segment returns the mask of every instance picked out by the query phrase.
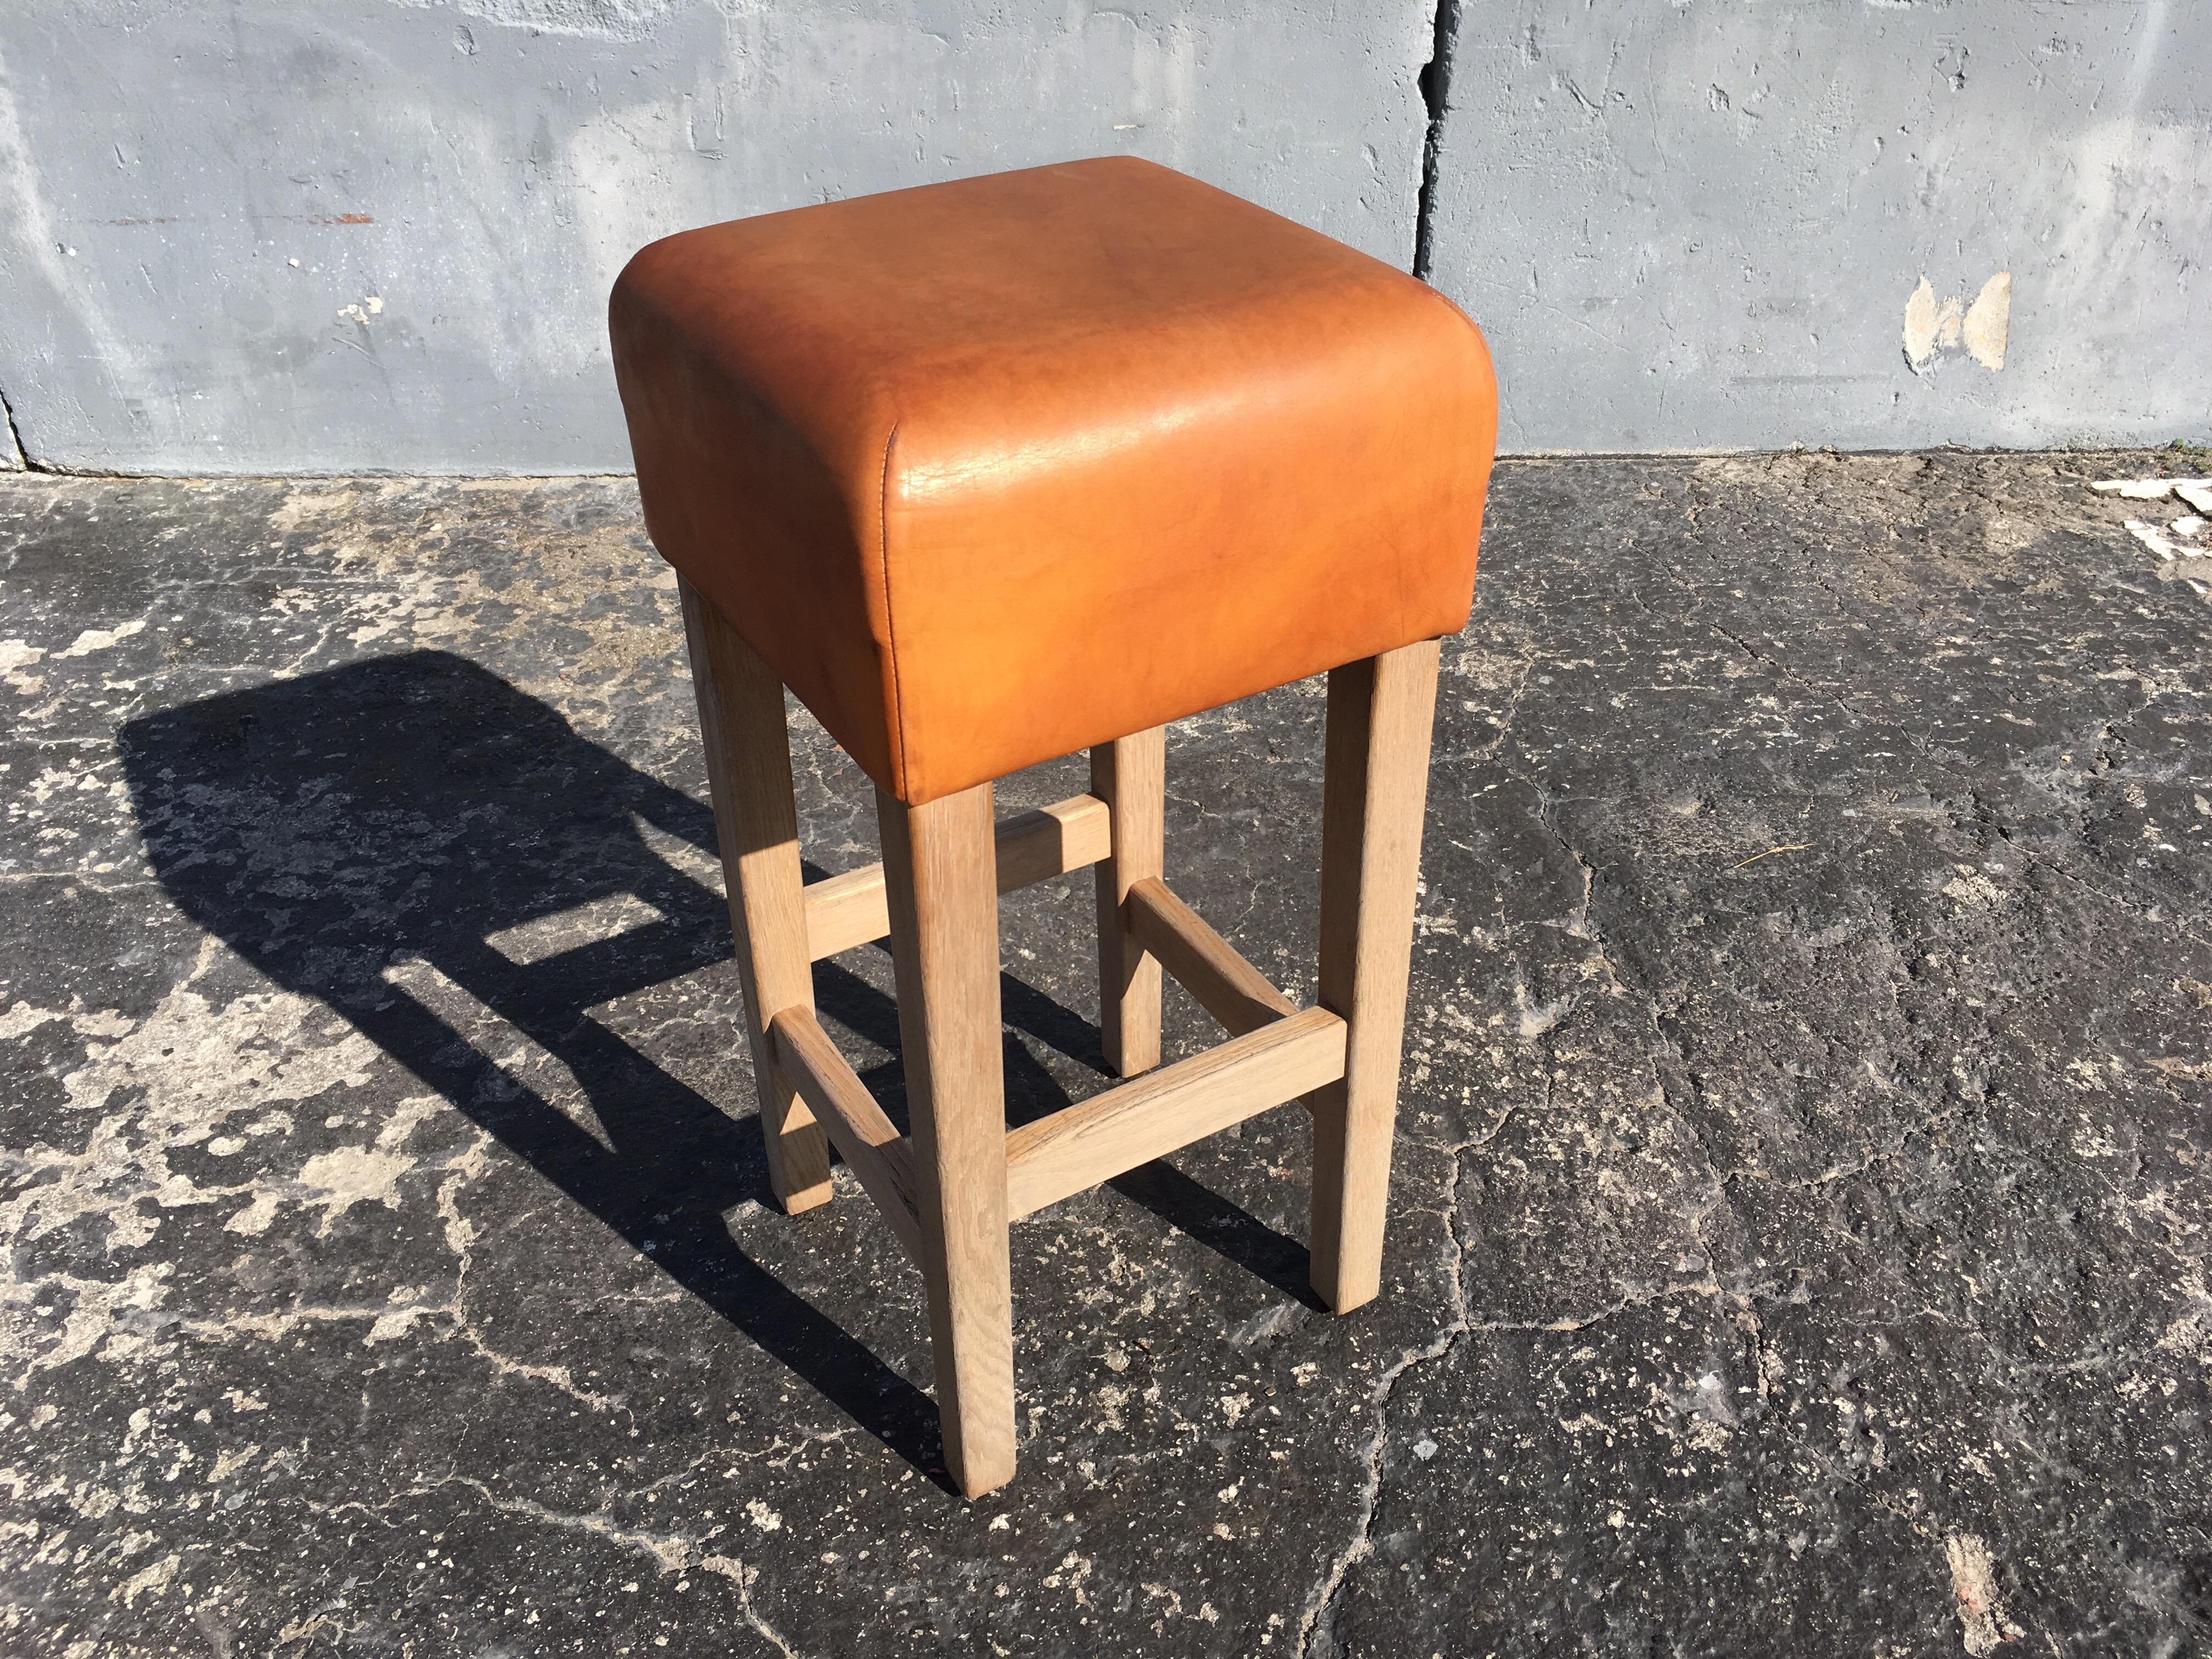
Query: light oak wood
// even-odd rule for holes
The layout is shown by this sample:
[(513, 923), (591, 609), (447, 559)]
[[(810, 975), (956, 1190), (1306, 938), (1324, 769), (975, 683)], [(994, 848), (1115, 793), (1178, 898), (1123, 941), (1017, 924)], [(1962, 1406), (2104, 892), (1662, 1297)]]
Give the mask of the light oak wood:
[(1015, 1470), (1015, 1441), (1007, 1197), (992, 792), (988, 784), (914, 807), (878, 792), (915, 1167), (916, 1194), (947, 1471), (970, 1498), (1004, 1484)]
[(1111, 850), (1097, 869), (1100, 962), (1102, 1045), (1109, 1067), (1122, 1077), (1133, 1077), (1159, 1064), (1162, 985), (1160, 963), (1142, 945), (1131, 927), (1125, 901), (1135, 883), (1163, 875), (1164, 846), (1164, 727), (1155, 727), (1091, 750), (1092, 792), (1111, 809)]
[(1159, 878), (1147, 878), (1132, 885), (1126, 906), (1133, 932), (1148, 951), (1233, 1036), (1239, 1036), (1296, 1012), (1295, 1005)]
[(922, 1252), (912, 1151), (809, 1010), (787, 1009), (775, 1018), (770, 1029), (780, 1066), (793, 1081), (910, 1257), (921, 1262)]
[(1346, 1020), (1348, 1036), (1342, 1079), (1314, 1096), (1315, 1164), (1311, 1200), (1310, 1282), (1329, 1307), (1344, 1313), (1378, 1293), (1439, 651), (1438, 641), (1427, 640), (1336, 669), (1328, 677), (1322, 834), (1322, 903), (1318, 1002)]
[(1094, 865), (1111, 854), (1111, 814), (1105, 800), (1084, 793), (1004, 820), (996, 827), (997, 890), (1001, 896), (1044, 880)]
[(738, 633), (686, 582), (678, 585), (705, 748), (708, 778), (744, 998), (744, 1018), (754, 1068), (771, 1187), (787, 1211), (796, 1214), (830, 1200), (829, 1152), (824, 1132), (777, 1065), (768, 1030), (775, 1016), (788, 1010), (812, 1011), (813, 998), (796, 815), (781, 683)]
[[(736, 632), (686, 583), (681, 590), (773, 1187), (793, 1212), (827, 1201), (832, 1139), (926, 1277), (947, 1471), (970, 1497), (1004, 1484), (1016, 1467), (1008, 1223), (1301, 1096), (1316, 1114), (1311, 1282), (1329, 1306), (1345, 1312), (1378, 1293), (1438, 655), (1431, 640), (1340, 668), (1330, 673), (1323, 819), (1319, 1008), (1302, 1011), (1164, 884), (1164, 729), (1157, 727), (1091, 750), (1093, 792), (994, 826), (989, 784), (915, 807), (878, 792), (884, 863), (804, 886), (781, 685)], [(1102, 977), (1102, 1039), (1109, 1065), (1133, 1080), (1010, 1134), (1005, 1130), (996, 902), (999, 894), (1095, 863)], [(823, 1030), (812, 1006), (811, 962), (890, 934), (914, 1133), (902, 1138)], [(1231, 1034), (1224, 1045), (1158, 1071), (1163, 966)]]
[(1266, 1027), (1012, 1131), (1006, 1139), (1008, 1199), (1014, 1216), (1029, 1213), (1329, 1083), (1344, 1072), (1346, 1023), (1327, 1010), (1295, 1012)]
[[(1002, 821), (995, 830), (997, 890), (1001, 895), (1094, 864), (1107, 857), (1110, 849), (1110, 815), (1105, 802), (1085, 793)], [(812, 884), (804, 889), (810, 955), (817, 961), (884, 937), (890, 929), (883, 866), (875, 864)]]

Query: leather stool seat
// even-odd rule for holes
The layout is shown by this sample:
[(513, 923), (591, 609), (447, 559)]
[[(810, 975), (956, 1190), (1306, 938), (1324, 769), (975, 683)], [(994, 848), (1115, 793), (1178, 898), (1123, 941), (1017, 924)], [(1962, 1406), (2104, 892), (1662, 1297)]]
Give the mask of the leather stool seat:
[(1224, 192), (1151, 162), (1110, 157), (778, 212), (673, 235), (639, 252), (618, 280), (610, 308), (614, 355), (653, 541), (887, 793), (919, 805), (1034, 764), (1465, 624), (1497, 417), (1494, 381), (1482, 337), (1450, 301), (1396, 269)]

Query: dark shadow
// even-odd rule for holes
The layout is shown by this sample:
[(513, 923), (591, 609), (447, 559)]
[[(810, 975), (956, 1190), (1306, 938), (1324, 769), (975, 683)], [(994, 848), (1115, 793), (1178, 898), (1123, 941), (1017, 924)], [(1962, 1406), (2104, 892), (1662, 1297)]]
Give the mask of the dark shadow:
[[(656, 835), (712, 859), (716, 845), (710, 811), (576, 733), (557, 711), (458, 655), (428, 651), (397, 655), (207, 699), (131, 721), (118, 735), (127, 780), (153, 870), (182, 910), (281, 986), (321, 1000), (571, 1198), (652, 1258), (661, 1268), (908, 1461), (945, 1485), (936, 1412), (927, 1397), (738, 1248), (721, 1218), (744, 1200), (772, 1202), (757, 1116), (738, 1121), (641, 1054), (590, 1010), (727, 959), (732, 949), (723, 900), (652, 844)], [(1163, 1164), (1113, 1183), (1137, 1202), (1304, 1300), (1304, 1249)], [(609, 1148), (479, 1051), (456, 1024), (475, 1002), (509, 1023), (568, 1066), (612, 1146)], [(894, 1117), (905, 1116), (895, 1005), (848, 968), (825, 962), (815, 975), (822, 1012), (893, 1058), (866, 1075)], [(1103, 1066), (1096, 1026), (1018, 980), (1001, 981), (1009, 1021), (1094, 1071)], [(509, 930), (600, 900), (627, 904), (602, 938), (540, 956)], [(1021, 1118), (1057, 1109), (1068, 1097), (1019, 1042), (1007, 1042), (1009, 1107)]]
[(1309, 1249), (1161, 1160), (1133, 1169), (1108, 1183), (1115, 1191), (1311, 1310), (1326, 1311), (1326, 1305), (1310, 1286)]
[[(653, 1259), (662, 1269), (916, 1467), (943, 1480), (936, 1414), (929, 1398), (737, 1247), (722, 1216), (744, 1199), (772, 1202), (757, 1119), (738, 1122), (642, 1054), (588, 1012), (595, 1006), (691, 973), (731, 954), (722, 899), (653, 848), (641, 823), (712, 857), (715, 843), (710, 811), (577, 734), (557, 712), (461, 657), (421, 651), (204, 700), (130, 722), (119, 735), (126, 775), (154, 871), (180, 908), (282, 986), (320, 999), (559, 1188)], [(612, 1149), (483, 1054), (453, 1023), (471, 999), (523, 1031), (571, 1069)], [(571, 906), (628, 898), (637, 924), (598, 941), (519, 963), (486, 940)]]

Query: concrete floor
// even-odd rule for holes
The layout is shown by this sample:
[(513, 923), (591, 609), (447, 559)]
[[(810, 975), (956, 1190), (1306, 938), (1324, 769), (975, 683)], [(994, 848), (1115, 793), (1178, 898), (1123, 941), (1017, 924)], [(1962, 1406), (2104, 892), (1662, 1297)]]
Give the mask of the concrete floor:
[[(1385, 1297), (1345, 1320), (1303, 1291), (1306, 1134), (1291, 1108), (1018, 1225), (1015, 1249), (1023, 1470), (1012, 1487), (969, 1506), (939, 1485), (921, 1286), (857, 1188), (797, 1221), (769, 1208), (670, 579), (642, 539), (629, 483), (0, 482), (0, 934), (3, 1649), (24, 1655), (1138, 1653), (1341, 1655), (2204, 1653), (2211, 1644), (2212, 740), (2205, 597), (2148, 555), (2083, 480), (2154, 468), (2154, 457), (1765, 459), (1513, 465), (1498, 474), (1475, 623), (1446, 648)], [(1182, 723), (1170, 736), (1170, 878), (1255, 960), (1310, 996), (1321, 700), (1310, 684)], [(1055, 882), (1006, 906), (1007, 1066), (1018, 1115), (1099, 1089), (1087, 882)], [(898, 1111), (888, 960), (870, 948), (820, 971), (834, 1034)], [(873, 857), (867, 792), (804, 722), (801, 781), (811, 854), (828, 871)], [(1080, 787), (1071, 761), (1010, 781), (1007, 811)], [(1208, 1030), (1176, 993), (1171, 1034), (1188, 1051)]]

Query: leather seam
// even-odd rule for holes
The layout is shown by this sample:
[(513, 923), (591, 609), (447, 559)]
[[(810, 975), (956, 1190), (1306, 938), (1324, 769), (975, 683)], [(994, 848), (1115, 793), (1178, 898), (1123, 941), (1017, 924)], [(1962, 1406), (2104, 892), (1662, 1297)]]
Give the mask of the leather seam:
[(894, 735), (896, 750), (895, 772), (897, 795), (902, 799), (908, 798), (908, 759), (904, 720), (903, 695), (892, 601), (888, 544), (889, 526), (889, 477), (892, 453), (902, 422), (894, 420), (885, 441), (879, 486), (879, 563), (884, 610), (886, 644), (890, 660)]

